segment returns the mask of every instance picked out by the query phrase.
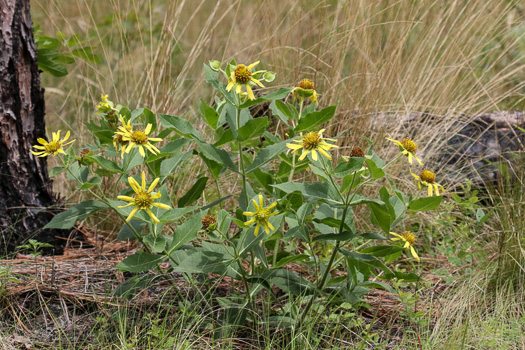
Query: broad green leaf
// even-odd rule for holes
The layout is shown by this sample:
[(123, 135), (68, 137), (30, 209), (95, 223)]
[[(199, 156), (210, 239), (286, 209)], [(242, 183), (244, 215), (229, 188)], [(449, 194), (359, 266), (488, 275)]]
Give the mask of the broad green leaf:
[(201, 99), (200, 109), (200, 113), (205, 122), (214, 130), (216, 131), (219, 118), (219, 115), (215, 109), (209, 106), (205, 103), (203, 99)]
[(348, 162), (341, 162), (333, 171), (333, 175), (336, 177), (341, 178), (353, 173), (362, 169), (364, 164), (365, 158), (352, 157), (348, 159)]
[(49, 176), (52, 177), (56, 175), (65, 171), (67, 169), (64, 167), (55, 167), (51, 169), (49, 173)]
[(75, 49), (71, 51), (71, 54), (80, 58), (81, 58), (86, 61), (92, 63), (99, 63), (101, 62), (101, 58), (97, 54), (93, 53), (93, 48), (91, 47), (82, 47), (84, 48)]
[(240, 108), (243, 109), (256, 105), (263, 102), (275, 100), (281, 100), (288, 96), (288, 95), (292, 90), (292, 88), (281, 88), (278, 90), (270, 93), (257, 98), (254, 100), (250, 100), (241, 105)]
[(377, 179), (381, 178), (385, 176), (385, 173), (383, 169), (378, 167), (374, 161), (373, 159), (366, 159), (366, 161), (367, 167), (370, 172), (372, 179)]
[(274, 285), (288, 293), (299, 296), (309, 295), (313, 294), (316, 288), (315, 285), (292, 271), (283, 269), (272, 269), (261, 274), (260, 276), (270, 284)]
[(230, 153), (226, 152), (225, 150), (219, 149), (211, 145), (204, 142), (200, 142), (196, 141), (197, 144), (202, 154), (207, 158), (225, 166), (231, 170), (238, 173), (239, 171), (236, 165), (232, 161)]
[(387, 273), (392, 273), (392, 271), (381, 261), (375, 257), (371, 255), (352, 252), (345, 249), (340, 249), (340, 252), (349, 259), (358, 261), (372, 266), (378, 268), (383, 271)]
[(187, 193), (178, 200), (178, 206), (179, 208), (187, 206), (192, 204), (200, 198), (206, 187), (207, 182), (209, 177), (201, 177), (196, 180), (195, 184), (189, 189)]
[(360, 253), (366, 254), (378, 257), (383, 257), (403, 251), (403, 248), (398, 246), (392, 245), (377, 245), (379, 246), (374, 246), (366, 248), (360, 250)]
[(289, 108), (285, 103), (280, 100), (273, 100), (270, 105), (270, 110), (271, 108), (273, 114), (277, 116), (285, 123), (287, 123), (289, 119), (293, 119), (293, 115)]
[(316, 127), (330, 120), (334, 115), (337, 106), (331, 106), (319, 111), (310, 113), (304, 116), (299, 120), (298, 124), (295, 129), (295, 132), (310, 131)]
[[(131, 117), (131, 122), (134, 122), (137, 118), (141, 118), (144, 125), (152, 124), (152, 131), (155, 131), (157, 128), (157, 121), (154, 113), (150, 110), (146, 108), (140, 108), (133, 111), (132, 110)], [(155, 137), (152, 134), (151, 137)]]
[(82, 184), (79, 188), (81, 190), (86, 190), (94, 186), (101, 184), (101, 178), (97, 177), (93, 177), (86, 182)]
[(137, 273), (151, 270), (168, 257), (162, 255), (158, 255), (140, 252), (128, 257), (115, 266), (115, 268), (124, 271), (133, 272)]
[(94, 156), (88, 156), (84, 157), (84, 160), (89, 163), (93, 162), (95, 163), (104, 169), (112, 173), (118, 173), (122, 172), (122, 169), (114, 162), (101, 156), (97, 155), (92, 155)]
[(45, 72), (49, 73), (56, 77), (62, 77), (68, 74), (67, 68), (61, 63), (56, 60), (60, 57), (60, 52), (54, 49), (38, 49), (37, 52), (38, 68)]
[(433, 210), (439, 207), (440, 204), (442, 199), (442, 196), (435, 196), (431, 197), (424, 197), (414, 200), (408, 204), (408, 209), (416, 211), (424, 211)]
[(246, 173), (249, 173), (257, 169), (266, 164), (270, 161), (274, 159), (286, 150), (287, 141), (282, 141), (282, 142), (267, 146), (264, 148), (259, 150), (252, 164), (246, 169)]
[(156, 236), (152, 234), (148, 234), (143, 237), (143, 243), (145, 243), (150, 248), (153, 253), (159, 253), (163, 251), (166, 246), (167, 240), (164, 235), (160, 234)]
[(65, 211), (56, 215), (48, 224), (44, 226), (44, 229), (56, 228), (59, 229), (69, 229), (73, 227), (77, 221), (85, 218), (91, 214), (97, 211), (106, 209), (109, 207), (104, 203), (97, 200), (89, 200), (84, 202), (80, 203)]
[(392, 219), (388, 210), (384, 204), (382, 205), (372, 202), (366, 203), (370, 209), (371, 213), (371, 218), (372, 222), (380, 227), (387, 235), (390, 231), (390, 227)]
[(133, 239), (137, 239), (133, 231), (130, 227), (131, 225), (139, 235), (143, 229), (146, 225), (146, 222), (134, 219), (131, 219), (128, 223), (124, 223), (121, 229), (118, 234), (117, 238), (120, 240)]
[(336, 189), (331, 185), (324, 182), (305, 183), (285, 182), (287, 183), (277, 184), (272, 186), (283, 191), (286, 193), (300, 192), (304, 195), (319, 199), (325, 200), (341, 204), (342, 203), (341, 199), (337, 193)]
[(283, 258), (279, 260), (275, 266), (272, 266), (273, 269), (276, 269), (286, 265), (292, 262), (303, 261), (307, 260), (311, 257), (310, 256), (306, 254), (301, 254), (295, 255), (296, 254), (289, 256)]
[(261, 136), (262, 134), (267, 128), (269, 124), (268, 117), (261, 117), (255, 118), (249, 120), (248, 122), (238, 129), (238, 134), (237, 141), (243, 141), (251, 139), (255, 137)]
[(171, 244), (168, 249), (169, 254), (178, 249), (184, 244), (192, 240), (196, 237), (198, 232), (202, 228), (201, 213), (203, 212), (197, 212), (183, 223), (182, 225), (177, 226), (174, 232), (173, 236), (173, 240)]
[(182, 162), (187, 158), (189, 157), (192, 152), (190, 151), (181, 154), (177, 154), (170, 158), (163, 160), (160, 166), (160, 176), (162, 177), (166, 177), (176, 172), (177, 168), (180, 164)]
[(186, 137), (194, 139), (194, 140), (203, 141), (202, 133), (196, 129), (192, 126), (190, 122), (182, 118), (175, 116), (160, 114), (158, 116), (162, 124), (166, 128), (170, 128), (174, 130), (180, 134)]

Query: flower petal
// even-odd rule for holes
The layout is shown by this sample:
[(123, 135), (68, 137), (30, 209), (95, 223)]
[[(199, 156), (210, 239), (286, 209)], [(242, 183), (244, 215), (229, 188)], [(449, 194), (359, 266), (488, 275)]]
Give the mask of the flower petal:
[(149, 125), (148, 123), (144, 132), (145, 134), (149, 135), (149, 132), (150, 134), (152, 128), (152, 124), (150, 122)]
[(135, 200), (135, 198), (127, 196), (121, 195), (120, 195), (116, 197), (118, 198), (116, 199), (127, 201), (134, 202)]
[(150, 209), (151, 208), (147, 208), (147, 212), (151, 218), (152, 218), (155, 223), (159, 223), (160, 221), (153, 213)]
[(149, 187), (147, 192), (150, 193), (151, 193), (151, 192), (157, 185), (160, 180), (160, 178), (155, 178), (157, 179), (154, 179), (152, 183), (150, 185), (150, 187)]
[(131, 212), (128, 217), (127, 216), (126, 222), (129, 222), (133, 217), (139, 209), (138, 207), (135, 207)]
[(170, 206), (163, 203), (151, 203), (151, 205), (159, 208), (167, 210), (171, 209), (171, 207)]

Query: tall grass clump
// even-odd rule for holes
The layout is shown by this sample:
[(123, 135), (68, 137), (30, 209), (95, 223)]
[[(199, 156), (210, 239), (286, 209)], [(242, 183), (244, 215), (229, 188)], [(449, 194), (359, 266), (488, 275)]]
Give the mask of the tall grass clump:
[[(523, 98), (523, 7), (518, 2), (494, 0), (436, 2), (432, 0), (408, 1), (312, 1), (282, 0), (277, 7), (269, 3), (230, 0), (224, 1), (172, 2), (168, 1), (106, 2), (35, 0), (33, 4), (33, 19), (49, 34), (59, 30), (67, 34), (79, 33), (91, 36), (97, 53), (104, 58), (101, 64), (79, 63), (64, 79), (44, 78), (47, 89), (47, 119), (49, 124), (63, 124), (75, 131), (88, 121), (101, 91), (129, 106), (150, 105), (154, 112), (173, 114), (188, 113), (187, 117), (195, 120), (197, 102), (203, 91), (212, 92), (201, 80), (202, 62), (215, 58), (225, 62), (235, 57), (244, 61), (255, 57), (271, 64), (266, 68), (276, 72), (281, 85), (297, 82), (304, 76), (314, 79), (324, 105), (338, 104), (338, 116), (332, 123), (334, 133), (349, 129), (345, 142), (348, 146), (357, 144), (365, 130), (370, 138), (381, 139), (386, 130), (405, 134), (413, 131), (403, 121), (408, 113), (415, 111), (429, 111), (443, 116), (424, 129), (419, 136), (431, 141), (422, 151), (429, 156), (437, 152), (458, 127), (457, 121), (468, 122), (471, 113), (519, 107)], [(377, 117), (378, 112), (393, 112), (393, 117)], [(77, 132), (82, 142), (84, 133)]]

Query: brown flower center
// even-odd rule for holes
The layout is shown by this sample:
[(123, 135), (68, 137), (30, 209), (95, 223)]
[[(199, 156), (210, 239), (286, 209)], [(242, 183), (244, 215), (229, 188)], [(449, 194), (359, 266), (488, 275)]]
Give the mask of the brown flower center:
[(144, 144), (148, 142), (148, 137), (144, 132), (140, 131), (134, 131), (131, 135), (131, 140), (137, 144)]
[(152, 197), (151, 199), (151, 194), (146, 192), (139, 192), (134, 195), (135, 200), (134, 204), (140, 209), (142, 210), (150, 208), (152, 206), (151, 204), (153, 201)]
[(51, 141), (46, 145), (44, 146), (46, 151), (52, 153), (57, 152), (61, 147), (61, 143), (58, 141)]
[(436, 175), (432, 172), (427, 170), (423, 170), (419, 176), (421, 180), (430, 184), (434, 184)]
[(216, 227), (213, 226), (215, 226), (217, 221), (215, 217), (212, 215), (205, 215), (203, 219), (202, 220), (202, 228), (206, 231), (210, 231)]
[(251, 79), (252, 74), (250, 70), (245, 65), (241, 64), (238, 64), (234, 72), (234, 75), (237, 83), (244, 84), (248, 83)]
[(413, 154), (415, 154), (416, 153), (418, 148), (416, 143), (410, 138), (404, 138), (401, 142), (402, 145), (404, 149)]
[(363, 150), (358, 146), (357, 146), (353, 148), (352, 149), (350, 153), (349, 157), (357, 157), (364, 158), (365, 156), (365, 154)]
[(309, 81), (311, 80), (304, 78), (306, 79), (301, 80), (299, 84), (299, 87), (306, 90), (313, 90), (315, 89), (315, 85), (313, 81)]
[(401, 234), (401, 235), (409, 244), (413, 246), (415, 243), (415, 237), (410, 231), (406, 231)]
[(309, 150), (316, 149), (321, 141), (321, 139), (320, 135), (316, 132), (310, 132), (303, 136), (303, 148), (307, 150)]

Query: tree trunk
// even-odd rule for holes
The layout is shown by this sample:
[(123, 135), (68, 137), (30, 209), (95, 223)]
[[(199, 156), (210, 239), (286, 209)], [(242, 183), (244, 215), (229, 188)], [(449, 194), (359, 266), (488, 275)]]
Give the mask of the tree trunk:
[(33, 27), (30, 15), (30, 0), (0, 0), (0, 256), (14, 251), (15, 247), (31, 238), (56, 245), (58, 251), (64, 241), (56, 239), (57, 232), (41, 229), (52, 217), (47, 208), (56, 204), (57, 200), (53, 194), (46, 164), (46, 158), (38, 158), (29, 152), (39, 137), (45, 138), (45, 130), (44, 117), (45, 113), (44, 90), (40, 86), (40, 78), (37, 63), (37, 55), (33, 33)]

